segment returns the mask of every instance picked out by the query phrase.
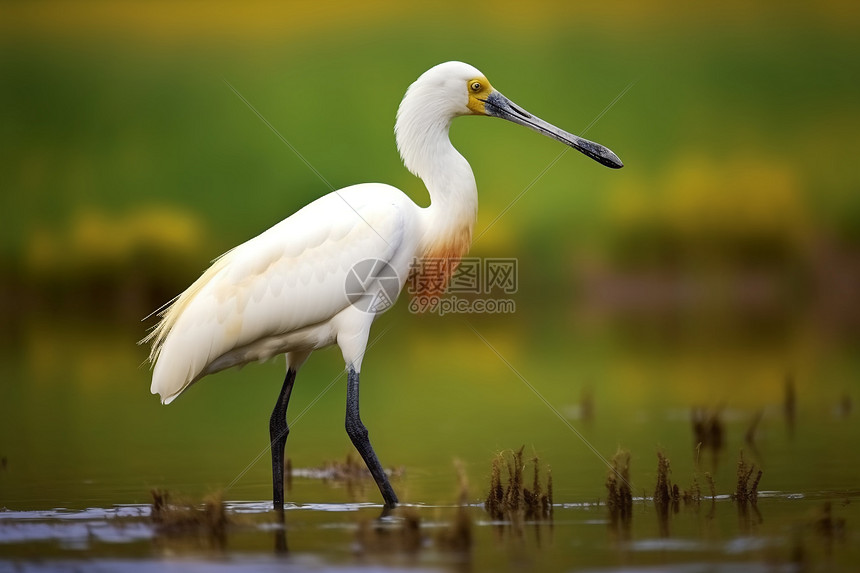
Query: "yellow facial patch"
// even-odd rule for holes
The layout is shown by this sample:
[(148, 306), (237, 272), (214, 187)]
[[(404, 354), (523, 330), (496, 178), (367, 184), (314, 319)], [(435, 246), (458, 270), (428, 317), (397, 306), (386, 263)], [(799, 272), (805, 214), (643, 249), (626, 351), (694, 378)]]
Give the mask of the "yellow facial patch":
[(484, 76), (471, 79), (467, 82), (467, 89), (469, 94), (469, 98), (467, 106), (472, 113), (478, 115), (486, 115), (484, 100), (494, 91), (488, 80)]

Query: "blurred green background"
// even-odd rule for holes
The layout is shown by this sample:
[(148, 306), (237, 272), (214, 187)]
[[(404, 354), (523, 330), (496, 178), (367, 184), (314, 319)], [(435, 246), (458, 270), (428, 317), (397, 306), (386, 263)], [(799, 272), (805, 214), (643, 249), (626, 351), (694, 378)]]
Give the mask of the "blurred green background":
[[(455, 120), (451, 138), (475, 170), (481, 200), (473, 256), (518, 258), (519, 282), (514, 316), (411, 316), (403, 303), (379, 319), (364, 370), (363, 413), (383, 463), (413, 468), (406, 488), (415, 499), (446, 497), (452, 456), (461, 456), (480, 482), (494, 451), (527, 443), (554, 464), (589, 477), (556, 487), (569, 499), (599, 494), (605, 467), (538, 401), (476, 331), (563, 413), (576, 412), (584, 392), (597, 403), (597, 420), (586, 436), (607, 457), (621, 443), (649, 461), (657, 444), (688, 448), (689, 437), (670, 425), (647, 426), (654, 412), (700, 404), (738, 408), (745, 415), (780, 404), (788, 375), (813, 419), (857, 394), (860, 311), (860, 106), (860, 7), (851, 2), (722, 2), (713, 7), (668, 0), (646, 3), (453, 3), (5, 2), (0, 5), (0, 170), (2, 177), (0, 244), (0, 453), (9, 463), (0, 478), (0, 506), (21, 507), (145, 501), (148, 486), (173, 486), (194, 492), (231, 483), (237, 496), (264, 500), (269, 493), (267, 455), (240, 473), (268, 441), (266, 423), (283, 371), (279, 362), (213, 376), (166, 409), (150, 394), (145, 348), (134, 345), (154, 322), (139, 320), (188, 286), (214, 258), (330, 190), (228, 89), (227, 80), (336, 188), (364, 181), (390, 182), (426, 206), (424, 186), (402, 167), (392, 138), (395, 111), (408, 84), (435, 63), (458, 58), (483, 70), (495, 87), (534, 114), (612, 148), (626, 165), (611, 171), (575, 153), (564, 153), (560, 144), (509, 124), (480, 117)], [(300, 467), (340, 457), (350, 449), (342, 428), (343, 379), (297, 422), (287, 448)], [(327, 350), (312, 359), (300, 376), (289, 415), (295, 419), (343, 369), (338, 351)], [(828, 463), (827, 434), (796, 450), (797, 458)], [(799, 473), (782, 487), (816, 487)], [(840, 481), (838, 464), (829, 473), (818, 466), (818, 479)], [(838, 432), (857, 436), (856, 422)]]

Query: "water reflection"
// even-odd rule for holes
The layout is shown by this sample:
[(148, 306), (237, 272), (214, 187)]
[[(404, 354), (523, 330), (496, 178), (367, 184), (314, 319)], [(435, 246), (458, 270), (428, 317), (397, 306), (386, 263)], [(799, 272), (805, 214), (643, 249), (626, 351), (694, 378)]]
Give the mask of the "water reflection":
[(735, 504), (737, 510), (738, 522), (738, 530), (744, 535), (753, 535), (756, 531), (756, 526), (761, 525), (764, 521), (756, 500), (736, 499)]
[[(0, 512), (0, 568), (11, 563), (27, 563), (27, 555), (50, 548), (54, 556), (40, 560), (40, 564), (59, 566), (53, 559), (84, 559), (97, 563), (126, 556), (139, 565), (150, 564), (155, 571), (164, 564), (164, 556), (180, 557), (183, 563), (208, 562), (229, 563), (241, 570), (268, 558), (296, 567), (334, 563), (347, 570), (370, 567), (385, 571), (430, 567), (453, 571), (555, 570), (600, 563), (600, 568), (653, 566), (653, 554), (658, 551), (666, 561), (691, 564), (708, 562), (719, 571), (718, 561), (755, 563), (766, 557), (773, 567), (799, 562), (814, 568), (824, 559), (832, 571), (849, 571), (858, 556), (856, 544), (846, 544), (848, 520), (858, 517), (855, 504), (770, 492), (764, 497), (771, 520), (764, 520), (759, 503), (731, 501), (727, 495), (711, 501), (708, 514), (704, 505), (684, 504), (683, 512), (668, 508), (668, 536), (659, 524), (656, 531), (647, 509), (630, 522), (630, 537), (621, 541), (602, 519), (594, 519), (595, 504), (558, 505), (554, 523), (511, 522), (504, 524), (489, 520), (478, 505), (455, 507), (406, 506), (389, 513), (378, 507), (362, 507), (358, 513), (349, 505), (330, 504), (316, 509), (291, 505), (283, 512), (272, 512), (269, 502), (231, 502), (226, 504), (229, 525), (220, 541), (214, 542), (206, 531), (165, 527), (163, 518), (154, 519), (151, 505), (79, 511)], [(456, 542), (452, 526), (461, 511), (469, 517), (468, 543)], [(286, 521), (292, 522), (291, 535), (299, 540), (288, 547)], [(714, 520), (713, 527), (700, 527)]]
[[(637, 562), (649, 541), (675, 542), (697, 558), (711, 559), (737, 538), (751, 535), (757, 542), (790, 545), (779, 525), (804, 516), (803, 499), (739, 503), (732, 509), (724, 502), (737, 485), (733, 458), (742, 447), (762, 469), (768, 490), (798, 492), (853, 488), (860, 478), (860, 462), (844, 454), (857, 448), (852, 401), (859, 358), (849, 345), (819, 344), (814, 334), (800, 333), (797, 339), (726, 345), (685, 341), (674, 347), (631, 340), (609, 327), (574, 328), (558, 341), (488, 323), (479, 328), (560, 411), (572, 414), (585, 439), (607, 458), (619, 444), (629, 448), (635, 467), (648, 467), (632, 477), (638, 502), (614, 521), (591, 503), (605, 495), (606, 468), (595, 455), (564, 428), (472, 334), (452, 320), (441, 333), (408, 331), (380, 340), (380, 361), (366, 365), (376, 373), (374, 431), (388, 439), (386, 456), (406, 467), (399, 485), (407, 500), (427, 504), (450, 500), (450, 458), (462, 455), (471, 476), (485, 487), (496, 444), (526, 444), (552, 465), (556, 515), (552, 521), (490, 519), (472, 504), (471, 546), (458, 550), (440, 541), (441, 531), (452, 527), (455, 509), (415, 506), (416, 516), (379, 516), (379, 507), (346, 502), (362, 498), (361, 491), (299, 471), (287, 472), (290, 505), (285, 513), (272, 513), (270, 501), (227, 503), (227, 515), (246, 515), (223, 536), (172, 536), (143, 520), (117, 527), (104, 518), (88, 524), (98, 542), (72, 535), (72, 523), (47, 518), (40, 537), (17, 521), (18, 538), (0, 523), (0, 544), (23, 554), (35, 543), (52, 543), (94, 556), (104, 555), (99, 539), (119, 538), (140, 555), (261, 554), (271, 557), (336, 554), (340, 561), (417, 565), (443, 563), (444, 568), (498, 570), (511, 561), (550, 569)], [(225, 495), (232, 499), (265, 500), (270, 496), (271, 468), (249, 462), (268, 442), (259, 429), (260, 412), (270, 407), (272, 373), (283, 365), (253, 365), (238, 373), (225, 372), (192, 389), (193, 397), (166, 408), (148, 394), (148, 371), (138, 368), (145, 351), (134, 346), (138, 331), (117, 332), (117, 326), (33, 321), (17, 343), (20, 352), (3, 356), (0, 365), (10, 383), (0, 388), (0, 458), (1, 506), (19, 509), (110, 507), (116, 503), (145, 502), (151, 486), (174, 488), (198, 499), (249, 469)], [(320, 397), (320, 381), (332, 380), (340, 367), (323, 358), (309, 363), (308, 383), (295, 389), (297, 402), (309, 408), (297, 427), (290, 457), (306, 467), (319, 467), (345, 450), (343, 430), (329, 419), (341, 411), (342, 387)], [(673, 484), (667, 483), (668, 501), (651, 515), (651, 506), (637, 495), (654, 487), (653, 456), (659, 447), (672, 456)], [(685, 503), (685, 489), (693, 475), (701, 488), (700, 504)], [(803, 534), (808, 559), (811, 540)]]
[(274, 510), (275, 522), (275, 526), (273, 527), (274, 545), (274, 551), (276, 555), (286, 555), (288, 551), (285, 517), (285, 513), (283, 508), (277, 508)]
[(202, 548), (214, 554), (223, 554), (227, 547), (228, 528), (232, 525), (224, 501), (220, 494), (209, 495), (199, 504), (183, 499), (175, 499), (166, 491), (152, 490), (153, 501), (149, 517), (154, 531), (154, 542), (161, 550), (173, 553)]

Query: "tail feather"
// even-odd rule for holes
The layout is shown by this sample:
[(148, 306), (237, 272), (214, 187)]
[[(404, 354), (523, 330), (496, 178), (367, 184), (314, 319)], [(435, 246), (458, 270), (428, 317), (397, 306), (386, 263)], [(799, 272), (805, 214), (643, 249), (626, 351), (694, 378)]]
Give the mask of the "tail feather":
[[(213, 261), (212, 265), (190, 286), (178, 296), (156, 312), (160, 320), (138, 344), (152, 344), (148, 360), (153, 371), (151, 390), (152, 394), (160, 394), (162, 403), (169, 404), (192, 383), (196, 373), (192, 375), (193, 364), (182, 365), (178, 364), (158, 364), (166, 343), (180, 317), (204, 287), (229, 263), (231, 250)], [(181, 360), (181, 357), (173, 356), (170, 361)]]

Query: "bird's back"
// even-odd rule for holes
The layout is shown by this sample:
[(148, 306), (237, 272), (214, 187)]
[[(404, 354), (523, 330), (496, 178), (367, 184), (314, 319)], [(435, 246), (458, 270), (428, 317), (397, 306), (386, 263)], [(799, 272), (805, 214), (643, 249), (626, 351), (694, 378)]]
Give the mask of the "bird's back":
[[(344, 287), (347, 274), (358, 262), (367, 259), (379, 259), (403, 268), (402, 261), (411, 258), (412, 253), (404, 253), (416, 240), (404, 231), (415, 226), (407, 224), (419, 208), (395, 188), (378, 184), (364, 184), (343, 189), (320, 198), (258, 236), (224, 254), (164, 311), (161, 320), (145, 341), (152, 342), (151, 360), (154, 364), (151, 392), (160, 394), (164, 403), (169, 403), (193, 382), (209, 373), (237, 364), (264, 358), (290, 350), (277, 344), (259, 345), (270, 339), (287, 340), (286, 334), (325, 324), (351, 305)], [(318, 347), (334, 341), (329, 339), (304, 341), (309, 345)], [(242, 353), (242, 349), (252, 347), (255, 351)]]

